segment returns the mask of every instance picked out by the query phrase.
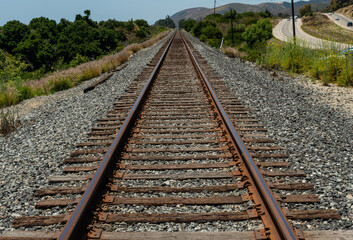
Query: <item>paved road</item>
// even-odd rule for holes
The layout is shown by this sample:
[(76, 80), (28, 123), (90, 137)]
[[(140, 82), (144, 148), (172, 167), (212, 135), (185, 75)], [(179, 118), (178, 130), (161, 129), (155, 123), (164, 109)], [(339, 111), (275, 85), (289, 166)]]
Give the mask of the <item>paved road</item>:
[[(336, 14), (329, 15), (328, 13), (324, 13), (324, 15), (328, 16), (330, 20), (331, 20), (336, 24), (343, 28), (353, 31), (353, 26), (349, 27), (347, 25), (348, 22), (353, 22), (353, 20), (343, 15), (335, 13)], [(335, 20), (336, 18), (336, 17), (340, 20)]]
[[(303, 44), (312, 48), (328, 48), (333, 45), (337, 48), (340, 49), (344, 49), (350, 47), (348, 44), (345, 44), (333, 42), (314, 37), (304, 32), (301, 27), (302, 23), (301, 19), (297, 19), (296, 24), (295, 22), (296, 32), (296, 38), (300, 40)], [(288, 21), (287, 19), (283, 19), (273, 30), (273, 35), (278, 39), (282, 41), (291, 41), (293, 38), (293, 34), (292, 21)]]

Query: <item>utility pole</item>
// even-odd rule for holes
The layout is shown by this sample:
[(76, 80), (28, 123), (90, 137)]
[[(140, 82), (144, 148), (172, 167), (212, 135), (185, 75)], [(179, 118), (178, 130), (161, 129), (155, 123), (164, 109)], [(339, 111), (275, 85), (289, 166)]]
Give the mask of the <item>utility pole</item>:
[(231, 23), (231, 27), (232, 41), (232, 45), (234, 45), (234, 38), (233, 23), (234, 18), (235, 20), (236, 11), (231, 8), (230, 9), (230, 16), (227, 16), (227, 18), (230, 18)]
[(296, 37), (295, 28), (295, 23), (294, 8), (294, 0), (291, 0), (292, 10), (292, 16), (293, 30), (293, 36), (294, 42)]
[(214, 2), (214, 15), (216, 12), (216, 0)]
[(233, 26), (233, 21), (234, 17), (233, 14), (233, 10), (231, 7), (231, 13), (230, 17), (231, 21), (231, 28), (232, 40), (232, 44), (234, 47), (234, 41)]

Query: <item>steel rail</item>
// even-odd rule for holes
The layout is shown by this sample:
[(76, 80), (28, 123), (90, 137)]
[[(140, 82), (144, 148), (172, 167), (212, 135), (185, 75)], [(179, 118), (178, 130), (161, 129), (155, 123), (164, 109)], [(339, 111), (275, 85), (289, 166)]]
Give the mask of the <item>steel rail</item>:
[[(290, 225), (287, 219), (282, 212), (279, 205), (275, 199), (271, 191), (251, 156), (250, 152), (248, 150), (238, 134), (220, 102), (207, 78), (196, 59), (189, 46), (185, 40), (182, 33), (181, 34), (182, 38), (186, 48), (196, 70), (199, 74), (201, 79), (205, 84), (208, 92), (216, 108), (216, 111), (220, 117), (230, 137), (233, 144), (244, 160), (244, 162), (252, 180), (256, 187), (264, 205), (270, 216), (270, 222), (264, 222), (265, 226), (270, 228), (271, 239), (298, 239), (294, 231)], [(266, 226), (268, 224), (271, 226)]]
[(122, 152), (125, 141), (130, 133), (130, 130), (138, 116), (142, 107), (151, 88), (157, 73), (158, 72), (176, 34), (176, 31), (173, 35), (161, 57), (147, 81), (147, 82), (130, 111), (118, 133), (99, 167), (75, 209), (72, 215), (66, 224), (58, 239), (63, 240), (73, 240), (82, 239), (87, 228), (90, 223), (92, 214), (99, 200), (101, 193), (105, 186), (104, 182), (106, 181), (112, 170), (115, 162)]

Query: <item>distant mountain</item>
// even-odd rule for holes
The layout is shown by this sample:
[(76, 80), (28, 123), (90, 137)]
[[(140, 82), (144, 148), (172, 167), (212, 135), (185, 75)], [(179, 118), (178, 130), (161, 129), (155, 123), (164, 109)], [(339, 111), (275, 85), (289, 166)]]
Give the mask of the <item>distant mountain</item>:
[[(264, 11), (267, 9), (272, 13), (276, 15), (280, 13), (289, 14), (291, 13), (291, 2), (280, 2), (278, 3), (263, 3), (256, 5), (237, 3), (233, 3), (221, 6), (216, 8), (216, 13), (222, 14), (230, 10), (230, 8), (235, 9), (238, 13), (251, 12), (249, 11), (256, 12)], [(209, 15), (213, 13), (213, 9), (200, 7), (198, 8), (193, 8), (180, 11), (171, 16), (171, 17), (176, 24), (178, 24), (179, 20), (184, 19), (191, 19), (200, 20)], [(303, 1), (295, 2), (295, 13), (298, 14), (300, 8), (307, 4), (311, 4), (314, 11), (320, 11), (324, 9), (330, 5), (330, 0), (311, 0), (309, 1)]]

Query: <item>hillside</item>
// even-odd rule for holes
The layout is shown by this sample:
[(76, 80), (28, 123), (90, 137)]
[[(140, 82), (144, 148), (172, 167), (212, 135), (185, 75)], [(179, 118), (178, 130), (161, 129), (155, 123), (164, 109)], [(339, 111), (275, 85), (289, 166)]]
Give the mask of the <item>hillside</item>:
[[(264, 11), (267, 9), (272, 13), (276, 15), (280, 13), (286, 14), (290, 14), (291, 10), (291, 2), (280, 2), (278, 3), (263, 3), (256, 5), (238, 3), (234, 3), (221, 6), (217, 7), (215, 12), (222, 14), (226, 12), (231, 8), (236, 10), (239, 13), (250, 12), (257, 12)], [(213, 9), (209, 8), (200, 7), (198, 8), (193, 8), (180, 11), (171, 16), (171, 17), (176, 24), (178, 24), (179, 20), (184, 19), (192, 19), (199, 20), (213, 13)], [(319, 11), (324, 9), (330, 5), (330, 0), (313, 0), (309, 1), (300, 1), (295, 3), (295, 11), (297, 15), (300, 8), (305, 5), (311, 3), (313, 11)]]
[(353, 34), (351, 30), (343, 29), (339, 26), (329, 19), (329, 17), (320, 13), (316, 13), (312, 16), (304, 17), (302, 19), (303, 24), (302, 29), (307, 33), (318, 38), (336, 42), (352, 44)]
[(353, 17), (353, 5), (352, 5), (345, 7), (335, 11), (337, 12), (335, 13), (339, 13), (348, 17), (352, 19)]

